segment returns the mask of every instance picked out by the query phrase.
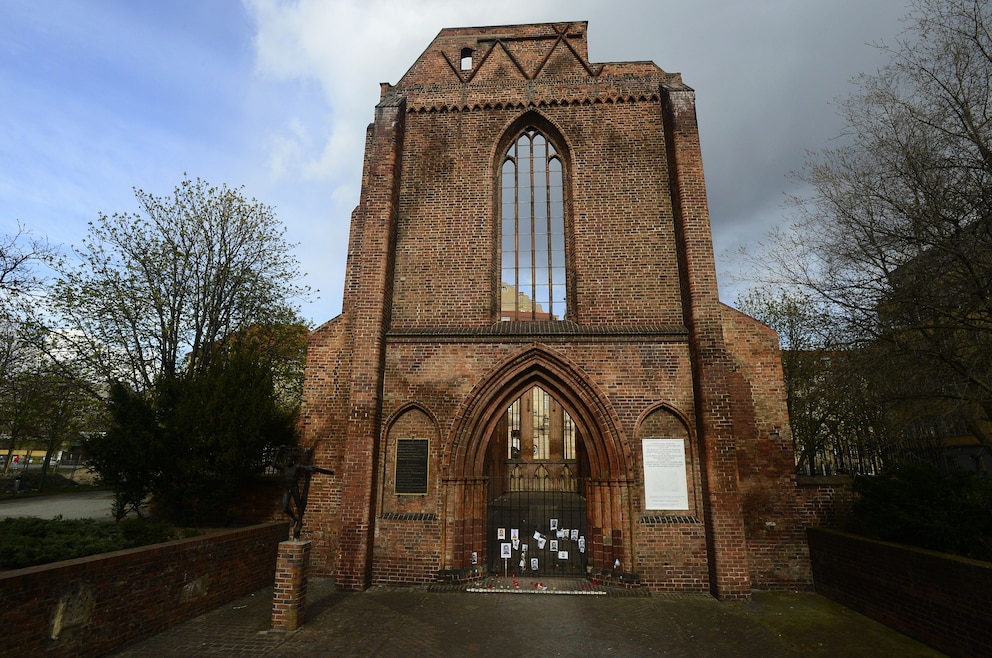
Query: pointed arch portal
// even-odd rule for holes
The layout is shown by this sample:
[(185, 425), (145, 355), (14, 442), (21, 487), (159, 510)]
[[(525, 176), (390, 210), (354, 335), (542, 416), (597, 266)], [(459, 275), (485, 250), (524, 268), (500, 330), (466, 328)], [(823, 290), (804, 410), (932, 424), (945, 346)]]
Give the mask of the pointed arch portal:
[(445, 567), (452, 570), (480, 567), (497, 572), (570, 575), (584, 574), (588, 568), (611, 568), (618, 559), (622, 564), (630, 564), (628, 491), (632, 483), (628, 448), (606, 399), (578, 369), (544, 346), (534, 346), (503, 363), (475, 389), (466, 402), (445, 459)]

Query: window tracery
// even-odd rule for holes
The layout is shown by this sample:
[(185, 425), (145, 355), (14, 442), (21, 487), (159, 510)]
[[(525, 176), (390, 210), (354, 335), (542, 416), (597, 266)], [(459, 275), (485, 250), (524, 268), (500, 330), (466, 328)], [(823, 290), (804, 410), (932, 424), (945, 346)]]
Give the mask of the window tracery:
[(553, 145), (537, 128), (527, 127), (510, 146), (502, 160), (500, 178), (500, 236), (499, 249), (501, 266), (500, 319), (506, 321), (564, 320), (567, 316), (566, 299), (565, 236), (563, 180), (563, 161)]

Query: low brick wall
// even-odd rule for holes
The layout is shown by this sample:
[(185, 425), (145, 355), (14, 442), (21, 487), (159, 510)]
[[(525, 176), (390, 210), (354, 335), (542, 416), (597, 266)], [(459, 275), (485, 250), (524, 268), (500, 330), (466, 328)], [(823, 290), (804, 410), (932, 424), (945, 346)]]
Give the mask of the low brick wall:
[(852, 489), (853, 477), (844, 475), (824, 476), (798, 475), (797, 480), (797, 502), (799, 514), (805, 527), (820, 527), (839, 528), (849, 524), (854, 496)]
[(107, 654), (237, 598), (273, 584), (278, 544), (289, 536), (286, 521), (253, 526), (197, 538), (176, 541), (0, 573), (0, 624), (3, 646), (22, 655), (89, 657)]
[(819, 528), (809, 528), (808, 535), (816, 592), (949, 654), (963, 656), (992, 655), (992, 564), (868, 539), (847, 533)]

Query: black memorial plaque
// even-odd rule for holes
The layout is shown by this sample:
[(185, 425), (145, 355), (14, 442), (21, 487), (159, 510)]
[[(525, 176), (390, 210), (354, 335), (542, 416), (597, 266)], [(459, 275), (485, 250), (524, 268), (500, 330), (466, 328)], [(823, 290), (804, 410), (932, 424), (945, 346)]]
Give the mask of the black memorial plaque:
[(426, 494), (428, 489), (428, 471), (429, 441), (425, 439), (398, 439), (396, 451), (395, 488), (396, 494)]

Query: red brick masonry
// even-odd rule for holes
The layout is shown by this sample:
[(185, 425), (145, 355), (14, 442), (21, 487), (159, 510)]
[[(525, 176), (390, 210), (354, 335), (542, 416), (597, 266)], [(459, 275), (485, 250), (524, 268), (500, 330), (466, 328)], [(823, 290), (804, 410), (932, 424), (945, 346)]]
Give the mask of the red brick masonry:
[[(778, 347), (774, 332), (719, 302), (694, 91), (676, 74), (649, 62), (589, 62), (586, 22), (443, 29), (397, 84), (384, 84), (366, 139), (361, 198), (352, 216), (342, 313), (313, 332), (309, 339), (302, 411), (303, 443), (316, 449), (316, 463), (337, 473), (313, 482), (304, 538), (312, 541), (314, 574), (335, 574), (337, 587), (361, 590), (373, 584), (414, 584), (490, 568), (489, 484), (507, 475), (497, 425), (513, 400), (539, 385), (574, 421), (591, 567), (610, 570), (618, 562), (653, 591), (708, 591), (723, 599), (748, 598), (752, 589), (810, 588), (811, 582)], [(501, 172), (509, 146), (530, 129), (539, 132), (561, 157), (567, 314), (555, 321), (505, 321), (501, 309), (503, 266), (515, 252), (503, 233)], [(684, 442), (688, 501), (678, 509), (648, 509), (644, 489), (643, 441), (660, 438)], [(397, 493), (395, 479), (399, 440), (427, 439), (426, 492)]]
[(211, 535), (0, 573), (0, 623), (3, 644), (0, 653), (16, 648), (17, 655), (36, 655), (81, 657), (105, 655), (237, 598), (271, 585), (279, 542), (287, 538), (286, 522), (258, 525)]
[(273, 630), (290, 632), (298, 629), (305, 622), (305, 611), (307, 596), (307, 574), (309, 567), (311, 543), (297, 540), (290, 540), (279, 543), (279, 546), (273, 595), (272, 626)]
[(808, 534), (816, 592), (821, 594), (951, 655), (968, 656), (992, 656), (992, 564), (873, 540), (833, 530), (810, 528)]

